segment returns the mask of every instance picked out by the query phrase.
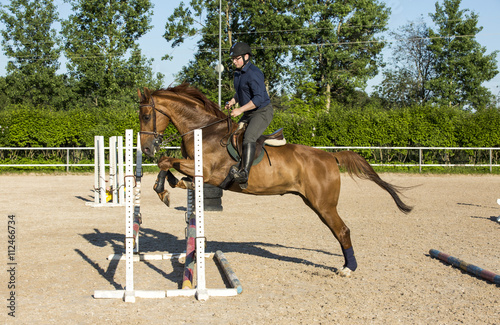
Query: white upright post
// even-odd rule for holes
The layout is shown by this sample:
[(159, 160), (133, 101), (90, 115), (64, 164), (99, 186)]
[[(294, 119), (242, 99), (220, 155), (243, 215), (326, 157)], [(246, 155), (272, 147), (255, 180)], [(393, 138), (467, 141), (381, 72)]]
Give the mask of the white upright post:
[(133, 227), (134, 205), (134, 180), (132, 176), (133, 174), (133, 135), (132, 130), (126, 130), (126, 174), (127, 176), (125, 181), (126, 187), (126, 235), (125, 239), (126, 261), (126, 283), (124, 300), (127, 302), (135, 302), (133, 271)]
[(99, 204), (100, 197), (99, 184), (99, 136), (95, 136), (94, 139), (94, 203), (95, 205)]
[(118, 159), (117, 163), (118, 173), (118, 180), (117, 184), (118, 188), (118, 194), (119, 202), (122, 206), (123, 205), (125, 201), (125, 197), (124, 172), (124, 168), (123, 149), (124, 151), (123, 144), (123, 136), (119, 136), (117, 137), (118, 145), (117, 143)]
[(105, 171), (105, 151), (104, 136), (98, 136), (95, 138), (96, 140), (97, 156), (96, 156), (98, 168), (98, 182), (97, 191), (94, 195), (98, 197), (97, 204), (101, 204), (106, 203), (106, 194)]
[(203, 182), (204, 184), (203, 175), (203, 161), (202, 138), (202, 129), (198, 129), (194, 131), (195, 154), (195, 173), (194, 177), (195, 187), (195, 205), (196, 227), (196, 272), (197, 270), (196, 279), (196, 296), (198, 300), (208, 300), (208, 292), (206, 288), (205, 269), (205, 245), (204, 222), (204, 211)]
[(109, 183), (110, 191), (112, 198), (112, 204), (118, 204), (117, 179), (117, 136), (113, 136), (109, 138)]

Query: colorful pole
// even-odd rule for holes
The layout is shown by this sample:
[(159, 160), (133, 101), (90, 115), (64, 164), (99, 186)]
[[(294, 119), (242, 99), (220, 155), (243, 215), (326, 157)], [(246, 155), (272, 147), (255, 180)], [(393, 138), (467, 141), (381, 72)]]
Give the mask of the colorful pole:
[(432, 257), (437, 258), (449, 264), (462, 270), (492, 282), (496, 284), (500, 285), (500, 275), (496, 275), (496, 274), (492, 272), (479, 267), (468, 263), (464, 261), (446, 254), (432, 248), (429, 252)]
[(186, 241), (186, 251), (185, 266), (184, 270), (183, 277), (182, 289), (193, 289), (193, 280), (195, 257), (195, 253), (196, 223), (196, 219), (193, 210), (194, 206), (193, 203), (194, 199), (194, 195), (193, 190), (188, 190), (187, 216)]
[(222, 251), (218, 250), (215, 254), (215, 257), (221, 266), (225, 274), (226, 278), (229, 282), (231, 285), (231, 287), (236, 289), (238, 294), (240, 294), (241, 293), (243, 289), (241, 283), (232, 269), (228, 261), (225, 257)]

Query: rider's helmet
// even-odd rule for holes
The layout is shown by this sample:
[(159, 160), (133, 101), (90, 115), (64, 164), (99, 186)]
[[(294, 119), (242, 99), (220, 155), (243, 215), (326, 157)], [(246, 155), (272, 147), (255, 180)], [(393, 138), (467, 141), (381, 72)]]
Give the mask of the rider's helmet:
[(243, 56), (246, 54), (252, 55), (250, 46), (247, 44), (243, 42), (237, 42), (231, 47), (230, 52), (230, 56), (233, 58), (239, 56)]

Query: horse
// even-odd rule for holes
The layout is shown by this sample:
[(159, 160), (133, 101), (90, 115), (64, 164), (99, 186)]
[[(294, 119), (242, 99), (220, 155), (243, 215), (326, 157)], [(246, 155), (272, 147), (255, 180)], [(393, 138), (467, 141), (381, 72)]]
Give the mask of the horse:
[[(406, 214), (411, 212), (413, 207), (404, 203), (399, 196), (404, 188), (389, 183), (381, 179), (368, 162), (360, 155), (351, 151), (329, 152), (303, 145), (288, 143), (282, 146), (266, 147), (267, 157), (251, 168), (247, 187), (243, 189), (237, 184), (230, 185), (227, 190), (256, 195), (281, 195), (290, 193), (299, 195), (329, 229), (340, 244), (343, 253), (345, 264), (336, 271), (340, 276), (350, 277), (357, 268), (357, 261), (355, 257), (349, 229), (339, 215), (337, 209), (341, 185), (340, 166), (351, 176), (372, 181), (390, 194), (400, 211)], [(203, 129), (203, 168), (204, 182), (218, 187), (225, 181), (230, 169), (236, 162), (228, 153), (225, 140), (229, 135), (235, 132), (238, 126), (232, 123), (230, 118), (220, 108), (197, 89), (187, 84), (152, 91), (144, 87), (144, 93), (138, 90), (139, 101), (140, 139), (143, 152), (153, 158), (163, 140), (163, 134), (169, 123), (173, 124), (179, 133), (178, 138), (182, 138), (181, 149), (184, 159), (162, 156), (157, 163), (160, 170), (156, 186), (168, 176), (168, 183), (173, 187), (188, 188), (186, 182), (177, 180), (169, 171), (171, 167), (187, 177), (194, 177), (194, 129)]]

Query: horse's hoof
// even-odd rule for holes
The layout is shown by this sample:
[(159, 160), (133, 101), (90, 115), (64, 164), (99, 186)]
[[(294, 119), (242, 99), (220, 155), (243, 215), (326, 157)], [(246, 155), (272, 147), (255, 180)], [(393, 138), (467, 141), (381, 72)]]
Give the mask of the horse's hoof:
[(170, 206), (170, 199), (168, 190), (166, 190), (164, 191), (158, 194), (158, 195), (161, 201), (168, 207)]
[(353, 271), (350, 269), (346, 267), (341, 268), (343, 269), (337, 271), (337, 274), (342, 277), (346, 277), (348, 278), (352, 277), (352, 275)]
[(177, 187), (179, 187), (185, 189), (193, 190), (195, 189), (194, 182), (189, 178), (184, 178), (179, 182)]

